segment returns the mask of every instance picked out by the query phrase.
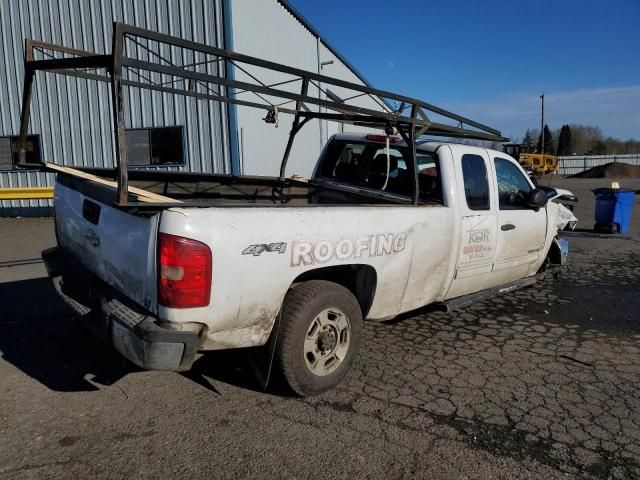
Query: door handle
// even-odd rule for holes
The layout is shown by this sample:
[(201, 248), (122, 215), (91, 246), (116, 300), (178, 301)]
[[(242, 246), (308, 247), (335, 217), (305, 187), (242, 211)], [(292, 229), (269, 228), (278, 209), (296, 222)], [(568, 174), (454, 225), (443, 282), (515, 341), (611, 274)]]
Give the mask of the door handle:
[(512, 230), (516, 228), (515, 225), (508, 223), (501, 226), (501, 228), (502, 231), (507, 231)]

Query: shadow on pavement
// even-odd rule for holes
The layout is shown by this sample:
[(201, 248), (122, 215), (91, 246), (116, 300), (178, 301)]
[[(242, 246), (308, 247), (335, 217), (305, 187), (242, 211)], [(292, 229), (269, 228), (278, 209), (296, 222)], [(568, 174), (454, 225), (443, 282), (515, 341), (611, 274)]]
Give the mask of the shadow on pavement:
[[(0, 357), (52, 390), (66, 392), (99, 390), (96, 384), (108, 386), (130, 373), (137, 371), (137, 367), (126, 360), (117, 352), (94, 336), (74, 319), (74, 314), (59, 297), (48, 278), (44, 277), (0, 284), (0, 299), (5, 299), (0, 318)], [(264, 391), (257, 380), (249, 360), (260, 349), (232, 350), (208, 352), (196, 361), (191, 371), (185, 372), (183, 376), (213, 392), (218, 393), (209, 379), (260, 392)]]
[(633, 238), (626, 234), (597, 232), (592, 229), (581, 228), (577, 228), (574, 230), (567, 230), (560, 232), (560, 236), (569, 238), (574, 237), (588, 238), (601, 239), (613, 239), (620, 240), (618, 239), (628, 240)]
[(273, 372), (266, 390), (258, 379), (264, 375), (263, 369), (267, 368), (266, 363), (270, 357), (265, 347), (237, 349), (206, 352), (195, 362), (191, 370), (182, 375), (214, 392), (218, 393), (207, 379), (210, 379), (252, 391), (282, 397), (295, 396), (283, 383), (281, 379)]
[(182, 374), (184, 376), (208, 389), (218, 393), (207, 379), (209, 379), (254, 391), (262, 391), (259, 386), (251, 369), (248, 360), (249, 354), (248, 349), (243, 349), (239, 350), (226, 350), (207, 352), (196, 361), (190, 371)]
[(58, 296), (49, 279), (44, 277), (0, 284), (0, 299), (4, 299), (0, 319), (0, 356), (5, 360), (52, 390), (64, 392), (91, 391), (100, 389), (95, 384), (110, 385), (117, 381), (135, 368), (93, 336), (80, 325), (72, 320), (72, 313)]

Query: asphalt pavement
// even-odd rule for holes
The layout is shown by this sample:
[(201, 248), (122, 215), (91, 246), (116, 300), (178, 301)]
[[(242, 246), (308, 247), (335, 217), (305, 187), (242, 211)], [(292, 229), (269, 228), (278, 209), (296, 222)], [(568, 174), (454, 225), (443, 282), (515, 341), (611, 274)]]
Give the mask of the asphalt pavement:
[(452, 313), (417, 311), (385, 323), (366, 323), (363, 348), (344, 384), (318, 397), (301, 399), (260, 391), (248, 365), (246, 351), (220, 352), (204, 356), (189, 374), (138, 371), (78, 326), (45, 277), (39, 251), (55, 243), (51, 219), (0, 219), (0, 478), (361, 478), (527, 479), (554, 478), (640, 478), (640, 206), (636, 202), (633, 229), (627, 236), (607, 236), (591, 233), (593, 200), (589, 190), (608, 181), (556, 179), (551, 184), (575, 190), (582, 199), (576, 208), (580, 230), (567, 235), (571, 242), (570, 265), (562, 276)]

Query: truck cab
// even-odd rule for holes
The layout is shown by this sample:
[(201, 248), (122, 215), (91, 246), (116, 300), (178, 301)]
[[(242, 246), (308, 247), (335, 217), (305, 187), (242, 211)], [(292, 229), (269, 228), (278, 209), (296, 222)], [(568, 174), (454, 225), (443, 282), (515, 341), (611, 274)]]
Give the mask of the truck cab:
[[(455, 213), (455, 223), (461, 225), (452, 244), (457, 246), (454, 277), (448, 287), (445, 299), (464, 295), (477, 290), (479, 285), (488, 288), (532, 275), (539, 266), (547, 239), (548, 223), (547, 208), (531, 199), (538, 191), (522, 167), (515, 159), (503, 152), (460, 144), (437, 142), (420, 143), (416, 151), (421, 205), (443, 206)], [(327, 145), (315, 170), (314, 179), (341, 183), (367, 189), (377, 189), (407, 198), (411, 195), (411, 178), (406, 166), (407, 146), (401, 139), (375, 135), (341, 134), (333, 137)]]

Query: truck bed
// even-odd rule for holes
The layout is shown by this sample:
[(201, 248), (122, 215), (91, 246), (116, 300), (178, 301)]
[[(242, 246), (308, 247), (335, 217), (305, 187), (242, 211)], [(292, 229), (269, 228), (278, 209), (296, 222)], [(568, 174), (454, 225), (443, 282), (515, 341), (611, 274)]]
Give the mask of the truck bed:
[[(168, 171), (132, 170), (129, 173), (129, 186), (134, 187), (184, 203), (183, 207), (197, 207), (288, 206), (295, 207), (319, 205), (380, 205), (407, 204), (411, 202), (408, 198), (388, 193), (382, 193), (354, 187), (330, 183), (293, 179), (289, 178), (282, 180), (276, 177), (238, 176), (200, 173), (199, 174)], [(107, 204), (114, 204), (117, 196), (113, 188), (70, 174), (58, 173), (59, 182), (88, 196)], [(116, 180), (116, 169), (82, 169), (81, 171), (109, 181)], [(157, 206), (160, 210), (163, 206), (160, 201)]]
[[(239, 296), (229, 290), (235, 283), (217, 281), (214, 294), (215, 319), (207, 308), (189, 310), (189, 316), (196, 322), (214, 322), (211, 333), (241, 328), (246, 335), (238, 345), (260, 345), (289, 285), (307, 269), (325, 265), (328, 259), (312, 260), (305, 251), (318, 243), (341, 247), (340, 259), (331, 262), (343, 266), (350, 256), (356, 263), (369, 265), (380, 275), (379, 286), (392, 293), (391, 300), (372, 305), (371, 318), (386, 318), (400, 307), (405, 296), (418, 303), (436, 296), (449, 252), (444, 248), (441, 254), (427, 253), (435, 245), (450, 245), (453, 226), (451, 209), (428, 205), (423, 215), (417, 215), (409, 199), (365, 192), (341, 190), (340, 186), (303, 180), (147, 171), (131, 172), (128, 203), (118, 207), (115, 171), (75, 171), (62, 168), (58, 172), (55, 194), (56, 227), (59, 247), (70, 254), (98, 279), (138, 305), (168, 321), (177, 321), (181, 313), (172, 309), (159, 311), (157, 295), (158, 234), (162, 233), (207, 244), (215, 252), (216, 278), (243, 278), (248, 291), (257, 291), (269, 297)], [(417, 279), (417, 293), (406, 290), (410, 261), (417, 254), (428, 272), (438, 271), (431, 290)], [(259, 255), (242, 253), (254, 246), (286, 245), (286, 250)], [(430, 242), (405, 248), (409, 239), (428, 230)], [(261, 329), (255, 331), (256, 314), (262, 320)], [(277, 270), (283, 274), (274, 281), (270, 274)], [(225, 342), (221, 336), (210, 347)]]

